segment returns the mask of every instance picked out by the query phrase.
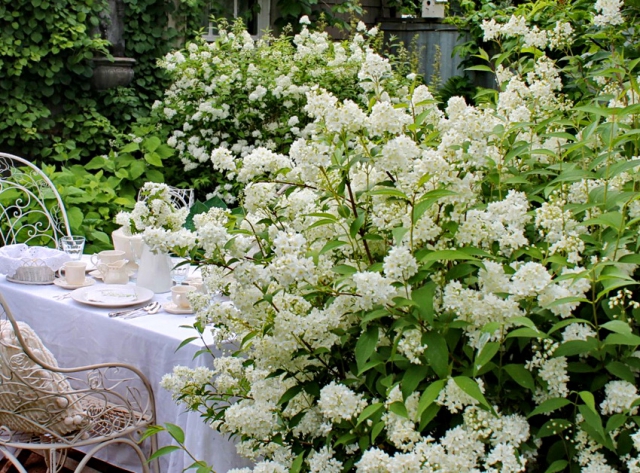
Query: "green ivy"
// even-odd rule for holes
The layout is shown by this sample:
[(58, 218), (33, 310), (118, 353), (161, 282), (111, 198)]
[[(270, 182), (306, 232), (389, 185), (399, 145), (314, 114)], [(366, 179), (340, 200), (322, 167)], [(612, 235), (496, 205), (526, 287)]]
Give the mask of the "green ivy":
[(0, 148), (32, 158), (43, 158), (53, 154), (67, 158), (75, 158), (104, 148), (115, 131), (106, 118), (98, 112), (89, 83), (92, 72), (90, 60), (96, 54), (105, 54), (107, 45), (105, 41), (91, 37), (89, 31), (98, 21), (97, 15), (104, 7), (103, 1), (85, 0), (75, 1), (55, 0), (2, 0), (0, 7)]

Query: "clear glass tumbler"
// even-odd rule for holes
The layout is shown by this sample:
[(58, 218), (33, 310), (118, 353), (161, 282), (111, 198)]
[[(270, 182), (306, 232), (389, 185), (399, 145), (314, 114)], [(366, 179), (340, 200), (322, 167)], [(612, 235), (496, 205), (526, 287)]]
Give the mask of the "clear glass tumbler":
[(71, 260), (77, 261), (81, 259), (83, 253), (85, 242), (85, 237), (81, 236), (63, 236), (60, 240), (61, 249), (70, 256)]

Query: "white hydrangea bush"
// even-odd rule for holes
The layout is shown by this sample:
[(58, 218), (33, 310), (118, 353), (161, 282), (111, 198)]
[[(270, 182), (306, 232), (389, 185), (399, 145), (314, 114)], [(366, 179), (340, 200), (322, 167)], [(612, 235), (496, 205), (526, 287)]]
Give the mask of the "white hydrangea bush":
[[(405, 91), (371, 80), (367, 109), (320, 87), (307, 89), (304, 110), (309, 121), (285, 155), (259, 145), (238, 162), (223, 148), (212, 153), (245, 186), (238, 211), (214, 209), (196, 218), (192, 251), (200, 255), (208, 289), (228, 296), (224, 302), (199, 294), (192, 295), (200, 332), (211, 330), (222, 356), (215, 356), (209, 378), (180, 366), (162, 382), (178, 401), (203, 414), (212, 427), (237, 439), (238, 452), (255, 461), (255, 467), (232, 472), (439, 472), (640, 471), (640, 394), (636, 387), (640, 364), (638, 258), (640, 184), (637, 130), (640, 110), (624, 98), (638, 94), (637, 77), (618, 83), (620, 102), (610, 106), (609, 96), (590, 95), (588, 103), (571, 103), (558, 62), (543, 51), (571, 35), (568, 27), (559, 24), (557, 32), (531, 29), (524, 20), (514, 17), (510, 32), (521, 36), (523, 48), (538, 48), (528, 58), (496, 69), (502, 85), (494, 103), (475, 107), (454, 96), (441, 111), (428, 88), (417, 84)], [(586, 73), (589, 80), (617, 60), (608, 56)], [(486, 29), (497, 37), (507, 31), (493, 24)]]
[(302, 31), (291, 38), (288, 30), (277, 37), (267, 33), (257, 40), (249, 34), (241, 22), (230, 25), (223, 22), (219, 25), (218, 39), (210, 43), (190, 43), (185, 50), (170, 53), (159, 63), (172, 76), (172, 83), (162, 99), (153, 104), (156, 122), (164, 127), (173, 124), (173, 131), (168, 139), (168, 145), (175, 149), (180, 171), (196, 176), (200, 187), (209, 190), (208, 197), (217, 196), (229, 204), (235, 204), (240, 186), (236, 180), (236, 163), (259, 149), (275, 152), (287, 152), (291, 143), (301, 136), (310, 118), (304, 111), (308, 92), (316, 85), (334, 93), (339, 98), (353, 100), (354, 114), (367, 105), (369, 95), (365, 92), (380, 89), (384, 83), (388, 91), (406, 87), (411, 81), (393, 71), (388, 59), (373, 51), (380, 38), (377, 28), (358, 27), (349, 41), (335, 42), (327, 33), (311, 30), (306, 21), (301, 21)]

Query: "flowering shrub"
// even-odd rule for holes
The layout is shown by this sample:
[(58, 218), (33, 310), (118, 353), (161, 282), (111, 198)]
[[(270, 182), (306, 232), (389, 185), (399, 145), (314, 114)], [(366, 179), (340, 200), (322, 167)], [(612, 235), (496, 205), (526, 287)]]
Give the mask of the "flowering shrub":
[(410, 83), (403, 76), (393, 73), (387, 61), (372, 50), (379, 37), (377, 29), (365, 30), (363, 23), (350, 41), (334, 42), (327, 33), (308, 30), (307, 21), (303, 16), (302, 31), (292, 38), (285, 33), (278, 37), (267, 35), (258, 40), (251, 37), (240, 21), (232, 25), (220, 24), (218, 40), (211, 43), (190, 43), (186, 50), (169, 54), (162, 62), (163, 67), (173, 75), (173, 82), (162, 100), (153, 105), (159, 125), (174, 130), (167, 143), (176, 149), (183, 172), (195, 170), (193, 186), (208, 189), (228, 203), (234, 203), (239, 186), (234, 184), (234, 161), (246, 156), (259, 146), (277, 152), (286, 152), (291, 144), (302, 132), (309, 119), (304, 112), (306, 93), (315, 85), (330, 91), (340, 98), (353, 100), (366, 106), (369, 97), (362, 91), (378, 87), (383, 79), (388, 90), (397, 90)]
[[(544, 51), (569, 51), (574, 30), (559, 22), (549, 30), (529, 27), (521, 18), (484, 24), (487, 36), (513, 41), (513, 56), (500, 56), (496, 70), (501, 87), (493, 104), (477, 108), (453, 97), (441, 113), (425, 85), (414, 85), (404, 94), (373, 87), (367, 111), (320, 88), (307, 90), (305, 111), (312, 120), (284, 155), (259, 146), (227, 169), (243, 184), (242, 213), (217, 208), (195, 219), (194, 250), (206, 264), (208, 289), (229, 295), (227, 303), (193, 295), (200, 332), (215, 326), (214, 338), (224, 354), (215, 358), (209, 374), (182, 367), (162, 381), (180, 403), (202, 413), (212, 426), (239, 439), (238, 452), (256, 461), (254, 472), (405, 472), (640, 471), (640, 395), (636, 386), (640, 365), (640, 306), (637, 287), (640, 209), (637, 60), (628, 60), (629, 30), (598, 18), (605, 13), (599, 0), (589, 26), (580, 37), (607, 38), (612, 47), (586, 57), (568, 58), (565, 72)], [(582, 103), (573, 103), (566, 92), (581, 90)], [(576, 62), (588, 63), (578, 80)], [(236, 334), (237, 346), (224, 342)]]

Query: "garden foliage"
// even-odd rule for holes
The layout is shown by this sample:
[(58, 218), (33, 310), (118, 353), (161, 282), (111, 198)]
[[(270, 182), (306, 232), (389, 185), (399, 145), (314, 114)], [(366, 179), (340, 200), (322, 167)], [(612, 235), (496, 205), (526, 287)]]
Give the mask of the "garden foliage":
[[(209, 289), (229, 295), (229, 303), (194, 295), (200, 333), (216, 326), (215, 339), (223, 354), (214, 358), (214, 369), (178, 367), (163, 383), (181, 404), (200, 412), (214, 428), (237, 438), (239, 452), (257, 462), (254, 472), (402, 472), (640, 471), (640, 394), (636, 386), (640, 365), (640, 310), (638, 284), (640, 203), (638, 69), (636, 10), (615, 0), (598, 0), (595, 5), (581, 1), (578, 14), (565, 2), (565, 14), (583, 17), (572, 25), (562, 19), (562, 7), (527, 18), (514, 16), (482, 23), (486, 40), (498, 41), (504, 52), (488, 63), (501, 84), (491, 103), (475, 107), (453, 97), (441, 112), (426, 86), (396, 87), (388, 62), (367, 49), (366, 42), (353, 42), (363, 58), (353, 84), (369, 100), (356, 102), (320, 87), (305, 89), (305, 126), (292, 136), (289, 153), (277, 153), (258, 142), (240, 161), (225, 147), (213, 152), (214, 165), (242, 183), (241, 212), (216, 209), (195, 217), (190, 252), (203, 263)], [(311, 53), (325, 47), (325, 41), (305, 42)], [(273, 83), (262, 81), (264, 95), (276, 93)], [(572, 55), (575, 42), (589, 45)]]

